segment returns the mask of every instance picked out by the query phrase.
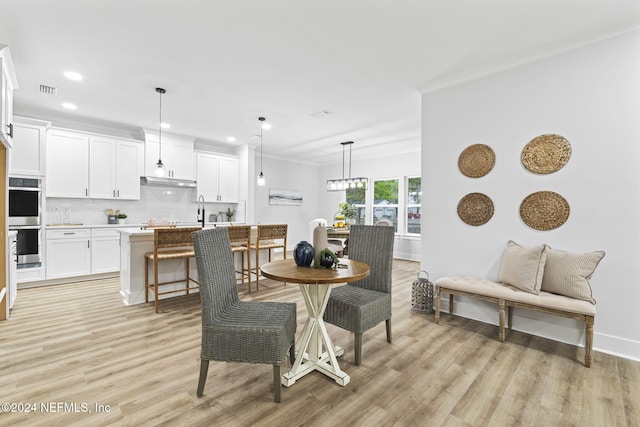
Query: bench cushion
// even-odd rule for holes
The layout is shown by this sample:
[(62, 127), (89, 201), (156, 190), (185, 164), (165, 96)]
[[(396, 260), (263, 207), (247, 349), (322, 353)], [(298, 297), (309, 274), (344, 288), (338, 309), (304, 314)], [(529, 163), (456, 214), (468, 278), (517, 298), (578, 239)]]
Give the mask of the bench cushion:
[(521, 291), (503, 283), (496, 282), (486, 279), (481, 279), (469, 276), (444, 276), (435, 281), (434, 286), (446, 289), (457, 290), (465, 292), (517, 302), (574, 313), (595, 316), (596, 312), (595, 305), (587, 301), (556, 294), (544, 291), (540, 291), (539, 295)]

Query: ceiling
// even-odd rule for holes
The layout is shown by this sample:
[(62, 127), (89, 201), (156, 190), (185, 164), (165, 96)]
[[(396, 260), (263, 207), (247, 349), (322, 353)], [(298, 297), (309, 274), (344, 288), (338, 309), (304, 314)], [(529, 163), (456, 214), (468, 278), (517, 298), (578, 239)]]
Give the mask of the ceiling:
[[(121, 0), (99, 1), (75, 0), (0, 0), (0, 43), (9, 44), (19, 83), (15, 96), (15, 114), (34, 117), (63, 118), (68, 121), (90, 121), (126, 130), (158, 129), (159, 109), (157, 86), (167, 89), (162, 99), (162, 119), (171, 124), (170, 132), (192, 136), (205, 143), (227, 144), (227, 136), (236, 136), (236, 144), (259, 145), (259, 116), (265, 116), (274, 126), (263, 134), (264, 155), (317, 164), (341, 163), (342, 141), (353, 140), (353, 157), (379, 156), (389, 151), (408, 152), (420, 150), (420, 88), (503, 63), (548, 54), (638, 28), (640, 21), (640, 2), (636, 0), (324, 0), (320, 2), (284, 0)], [(84, 75), (82, 82), (71, 82), (62, 75), (69, 69)], [(57, 87), (57, 96), (40, 94), (39, 84)], [(61, 102), (72, 102), (79, 107), (71, 113), (61, 108)], [(313, 117), (324, 110), (332, 113), (321, 118)]]

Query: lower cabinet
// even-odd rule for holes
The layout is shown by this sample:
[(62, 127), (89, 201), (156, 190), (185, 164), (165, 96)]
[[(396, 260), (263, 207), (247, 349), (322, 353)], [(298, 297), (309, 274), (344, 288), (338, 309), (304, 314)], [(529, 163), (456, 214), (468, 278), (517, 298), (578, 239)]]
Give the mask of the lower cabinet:
[(120, 258), (119, 251), (119, 232), (112, 229), (67, 229), (61, 228), (53, 230), (47, 230), (46, 237), (46, 279), (55, 279), (119, 271)]
[(91, 251), (90, 247), (91, 233), (91, 229), (57, 229), (55, 230), (47, 230), (46, 235), (46, 279), (53, 279), (86, 275), (91, 274)]
[(120, 233), (112, 229), (92, 229), (91, 234), (91, 274), (107, 273), (112, 272), (116, 272), (120, 270)]

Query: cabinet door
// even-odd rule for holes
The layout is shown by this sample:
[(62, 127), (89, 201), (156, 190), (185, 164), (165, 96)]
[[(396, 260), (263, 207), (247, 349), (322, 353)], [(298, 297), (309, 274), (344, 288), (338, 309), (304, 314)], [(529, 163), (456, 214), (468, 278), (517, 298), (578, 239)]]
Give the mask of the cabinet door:
[(94, 198), (111, 199), (116, 198), (116, 141), (112, 139), (94, 136), (90, 136), (90, 140), (89, 183), (89, 197)]
[(196, 160), (196, 169), (197, 193), (196, 197), (203, 196), (206, 202), (213, 202), (218, 201), (218, 193), (219, 159), (216, 155), (205, 153), (197, 153)]
[(46, 266), (46, 278), (51, 279), (87, 275), (91, 273), (91, 261), (90, 240), (87, 238), (71, 238), (67, 239), (47, 239)]
[(239, 161), (237, 158), (221, 156), (219, 159), (219, 181), (218, 179), (219, 187), (218, 191), (219, 197), (219, 201), (230, 203), (238, 203), (238, 196), (239, 188), (238, 184), (239, 174)]
[(13, 92), (14, 88), (10, 76), (13, 75), (13, 65), (9, 59), (8, 51), (0, 48), (0, 137), (10, 148), (12, 144), (13, 108)]
[(94, 274), (120, 271), (120, 240), (119, 235), (116, 236), (106, 236), (92, 237), (91, 244), (91, 273)]
[(115, 171), (116, 189), (116, 195), (118, 199), (140, 200), (140, 182), (143, 148), (141, 143), (130, 141), (119, 141), (116, 147), (116, 167)]
[(84, 198), (88, 196), (88, 186), (89, 140), (87, 135), (77, 133), (55, 130), (49, 130), (47, 137), (47, 197)]
[[(144, 168), (144, 176), (154, 176), (156, 165), (159, 158), (159, 154), (160, 146), (157, 141), (149, 140), (148, 137), (145, 143)], [(163, 143), (162, 150), (162, 158), (166, 170), (166, 166), (165, 159), (167, 154), (167, 147)]]
[[(170, 172), (172, 178), (192, 180), (194, 179), (193, 162), (194, 153), (193, 148), (193, 144), (177, 143), (173, 143), (171, 146), (171, 153), (169, 158), (170, 162), (168, 163)], [(164, 143), (163, 145), (163, 151), (164, 149)]]
[(26, 124), (15, 122), (13, 127), (14, 135), (14, 142), (10, 154), (9, 168), (10, 174), (17, 175), (26, 175), (43, 176), (45, 173), (45, 146), (46, 130), (45, 126)]

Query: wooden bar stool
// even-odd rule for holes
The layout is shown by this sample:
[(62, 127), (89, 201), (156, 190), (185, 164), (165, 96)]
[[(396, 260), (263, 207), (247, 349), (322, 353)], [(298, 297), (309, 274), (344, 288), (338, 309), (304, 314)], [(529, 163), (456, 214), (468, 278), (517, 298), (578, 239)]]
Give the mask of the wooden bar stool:
[[(158, 313), (158, 307), (159, 295), (167, 294), (186, 291), (188, 295), (190, 290), (199, 288), (198, 281), (190, 277), (190, 258), (195, 256), (192, 239), (192, 233), (201, 230), (201, 227), (182, 228), (168, 227), (166, 228), (154, 228), (154, 248), (153, 252), (145, 253), (145, 301), (149, 303), (149, 290), (153, 290), (154, 298), (155, 312)], [(159, 282), (159, 274), (158, 265), (160, 261), (167, 260), (174, 260), (176, 259), (184, 259), (186, 266), (186, 274), (184, 279), (163, 282)], [(168, 291), (159, 292), (159, 286), (181, 282), (185, 282), (185, 287)], [(153, 282), (149, 283), (149, 264), (150, 260), (153, 270)], [(191, 286), (191, 282), (196, 283), (196, 286)]]
[[(227, 228), (231, 245), (231, 250), (233, 254), (240, 253), (241, 257), (241, 264), (240, 271), (235, 272), (240, 274), (241, 283), (244, 284), (245, 276), (248, 280), (248, 285), (249, 293), (251, 290), (251, 271), (249, 251), (251, 230), (251, 226), (229, 226)], [(247, 255), (247, 265), (245, 269), (245, 252)]]
[(286, 249), (288, 225), (286, 224), (268, 224), (266, 225), (258, 225), (255, 242), (250, 245), (250, 249), (255, 250), (255, 261), (256, 261), (254, 273), (256, 277), (256, 292), (259, 288), (259, 274), (260, 276), (259, 252), (264, 249), (268, 250), (268, 261), (271, 262), (271, 253), (272, 249), (283, 248), (284, 258), (286, 258)]

